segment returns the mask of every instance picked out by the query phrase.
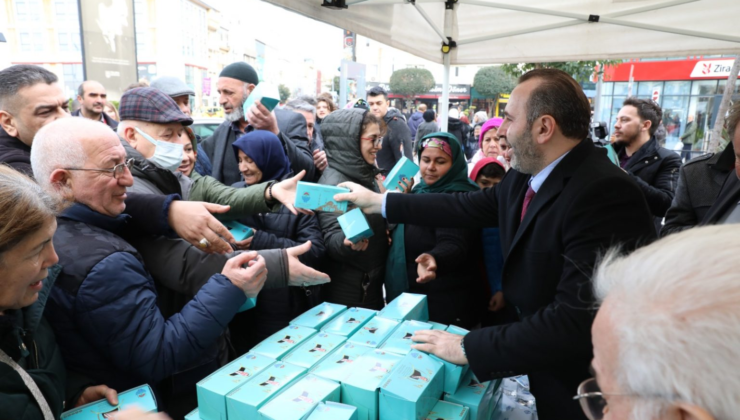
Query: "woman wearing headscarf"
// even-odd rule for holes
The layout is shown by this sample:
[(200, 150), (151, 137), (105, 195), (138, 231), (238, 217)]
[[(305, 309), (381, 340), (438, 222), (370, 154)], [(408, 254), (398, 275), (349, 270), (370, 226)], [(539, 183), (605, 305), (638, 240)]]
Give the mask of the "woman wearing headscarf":
[(472, 172), (474, 165), (480, 160), (486, 157), (498, 158), (500, 151), (498, 141), (497, 131), (503, 122), (503, 118), (495, 117), (486, 121), (481, 128), (480, 135), (478, 138), (478, 150), (470, 160), (468, 167), (468, 173)]
[[(232, 321), (232, 342), (239, 353), (245, 352), (264, 339), (288, 325), (289, 321), (320, 302), (319, 285), (306, 288), (296, 287), (286, 287), (261, 290), (254, 309), (240, 313)], [(310, 267), (317, 269), (325, 253), (323, 237), (316, 216), (303, 214), (294, 215), (284, 205), (277, 212), (263, 213), (242, 218), (239, 222), (253, 229), (255, 234), (237, 245), (242, 249), (260, 250), (271, 249), (284, 249), (300, 245), (310, 240), (312, 244), (309, 252), (299, 256), (300, 261)], [(242, 136), (234, 142), (233, 147), (243, 179), (232, 187), (246, 187), (269, 181), (279, 182), (292, 176), (290, 164), (280, 139), (271, 132), (256, 130)], [(238, 334), (245, 329), (250, 334)]]
[[(354, 244), (348, 241), (341, 229), (337, 220), (339, 213), (318, 213), (319, 222), (323, 232), (327, 255), (323, 270), (331, 277), (331, 283), (325, 287), (328, 294), (324, 298), (331, 302), (351, 306), (379, 309), (384, 306), (382, 289), (388, 248), (388, 240), (385, 221), (381, 215), (367, 215), (366, 219), (374, 235), (368, 239)], [(327, 116), (322, 123), (326, 151), (329, 164), (319, 181), (320, 184), (335, 186), (342, 182), (351, 181), (377, 192), (378, 188), (374, 178), (379, 171), (374, 163), (381, 145), (385, 124), (370, 111), (361, 107), (335, 111)]]
[[(479, 265), (480, 250), (476, 245), (480, 243), (480, 231), (476, 229), (429, 228), (410, 224), (400, 224), (395, 227), (386, 273), (386, 288), (388, 301), (405, 291), (427, 295), (430, 320), (445, 324), (452, 324), (470, 329), (477, 324), (479, 307), (475, 302), (480, 300), (476, 292), (481, 275)], [(423, 137), (417, 147), (421, 180), (409, 193), (415, 194), (465, 192), (478, 190), (477, 185), (468, 179), (466, 162), (460, 143), (454, 135), (438, 131)], [(441, 218), (445, 217), (443, 209), (439, 209)]]

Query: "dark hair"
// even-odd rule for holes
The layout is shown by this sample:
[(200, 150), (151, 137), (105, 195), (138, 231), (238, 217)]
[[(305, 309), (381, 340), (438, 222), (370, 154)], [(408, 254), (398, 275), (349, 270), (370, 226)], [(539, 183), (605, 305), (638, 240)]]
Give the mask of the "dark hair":
[(384, 121), (368, 110), (366, 110), (364, 114), (361, 126), (361, 132), (365, 130), (369, 124), (378, 124), (380, 131), (380, 137), (385, 136), (387, 127)]
[(85, 82), (84, 81), (79, 85), (78, 90), (78, 96), (83, 97), (84, 97), (84, 86)]
[(662, 119), (662, 108), (655, 102), (648, 99), (638, 99), (634, 97), (629, 97), (623, 102), (623, 106), (632, 106), (636, 108), (639, 118), (643, 121), (650, 121), (651, 125), (649, 129), (649, 134), (653, 137)]
[(126, 87), (126, 88), (124, 92), (138, 88), (146, 87), (150, 87), (149, 83), (145, 80), (141, 80), (141, 81), (133, 83)]
[(57, 75), (44, 68), (36, 65), (15, 65), (0, 71), (0, 110), (12, 112), (14, 111), (15, 100), (16, 96), (21, 89), (41, 83), (45, 83), (49, 85), (58, 81)]
[(549, 115), (553, 117), (564, 136), (573, 139), (582, 140), (588, 136), (591, 114), (589, 102), (580, 85), (569, 75), (563, 71), (555, 69), (535, 69), (526, 73), (519, 78), (518, 84), (537, 78), (541, 80), (540, 84), (533, 89), (526, 103), (528, 127), (531, 127), (536, 119), (543, 115)]
[(736, 101), (730, 109), (726, 121), (726, 125), (730, 141), (732, 142), (734, 139), (735, 132), (740, 121), (740, 101)]
[(386, 100), (388, 99), (388, 95), (385, 89), (381, 86), (376, 86), (372, 88), (367, 92), (367, 96), (374, 97), (382, 95)]
[(423, 112), (423, 118), (425, 122), (430, 122), (434, 121), (435, 117), (435, 113), (434, 110), (429, 109), (429, 110)]
[(333, 112), (337, 110), (337, 106), (336, 105), (333, 101), (331, 94), (327, 92), (323, 92), (317, 96), (317, 104), (322, 101), (326, 103), (329, 109), (329, 112)]
[(502, 179), (506, 172), (502, 165), (492, 162), (480, 169), (477, 176), (485, 176), (489, 178), (496, 179)]

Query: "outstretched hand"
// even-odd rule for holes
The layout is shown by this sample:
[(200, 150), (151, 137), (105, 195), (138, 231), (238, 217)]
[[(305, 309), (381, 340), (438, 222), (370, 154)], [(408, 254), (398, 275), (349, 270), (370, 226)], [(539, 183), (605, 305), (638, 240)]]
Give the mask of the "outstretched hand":
[[(228, 253), (234, 251), (228, 243), (234, 243), (235, 239), (228, 229), (221, 224), (211, 213), (226, 213), (231, 207), (211, 203), (175, 200), (170, 205), (168, 219), (170, 227), (183, 239), (207, 253)], [(202, 244), (200, 243), (203, 239), (207, 240)]]
[[(314, 214), (309, 210), (298, 208), (294, 206), (298, 181), (302, 180), (307, 171), (303, 170), (292, 178), (286, 179), (277, 183), (273, 184), (271, 192), (273, 198), (281, 203), (296, 216), (299, 213), (310, 215)], [(267, 198), (268, 191), (266, 189), (265, 193)]]
[(468, 360), (462, 351), (461, 342), (465, 336), (450, 333), (445, 331), (437, 330), (420, 330), (415, 332), (411, 339), (414, 343), (411, 347), (417, 350), (432, 354), (446, 361), (460, 365), (468, 364)]
[(334, 195), (334, 200), (339, 201), (347, 201), (351, 202), (361, 209), (365, 214), (380, 214), (382, 209), (383, 195), (369, 190), (353, 182), (345, 182), (338, 184), (338, 187), (351, 189), (349, 193), (342, 193)]
[(311, 250), (311, 242), (308, 241), (303, 244), (291, 248), (287, 248), (289, 277), (288, 286), (309, 286), (329, 283), (330, 279), (328, 275), (305, 265), (301, 263), (298, 257)]
[(117, 391), (105, 385), (86, 387), (75, 404), (75, 407), (77, 407), (105, 398), (110, 405), (114, 406), (118, 406), (118, 396)]
[(417, 283), (426, 283), (435, 279), (436, 279), (436, 274), (437, 266), (435, 258), (431, 255), (426, 253), (422, 253), (415, 261), (417, 264), (417, 272), (418, 276), (416, 280)]

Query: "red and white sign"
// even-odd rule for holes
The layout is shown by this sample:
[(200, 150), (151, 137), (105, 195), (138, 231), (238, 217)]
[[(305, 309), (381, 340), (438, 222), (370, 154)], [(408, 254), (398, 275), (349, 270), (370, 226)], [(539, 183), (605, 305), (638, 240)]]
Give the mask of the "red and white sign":
[(660, 90), (658, 89), (654, 89), (652, 93), (652, 100), (655, 102), (659, 102), (660, 96)]
[(729, 77), (734, 60), (730, 59), (727, 60), (698, 61), (695, 65), (690, 76), (692, 78), (706, 78)]

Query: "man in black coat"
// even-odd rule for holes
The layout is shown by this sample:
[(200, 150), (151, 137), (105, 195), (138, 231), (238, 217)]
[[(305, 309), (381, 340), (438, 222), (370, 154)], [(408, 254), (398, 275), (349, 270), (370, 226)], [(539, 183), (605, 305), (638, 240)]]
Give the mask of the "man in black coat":
[(700, 224), (702, 225), (736, 223), (740, 223), (740, 164), (740, 122), (740, 102), (736, 102), (731, 109), (727, 119), (727, 132), (732, 134), (732, 144), (735, 156), (735, 162), (734, 171), (730, 171), (714, 203), (709, 209)]
[(678, 172), (681, 166), (681, 159), (678, 154), (660, 146), (654, 135), (662, 119), (662, 110), (658, 104), (650, 100), (629, 97), (624, 101), (618, 115), (614, 133), (617, 138), (613, 146), (619, 158), (620, 166), (633, 177), (644, 194), (650, 209), (655, 218), (656, 232), (660, 232), (662, 221), (673, 199), (678, 179)]
[(104, 110), (107, 99), (107, 92), (103, 85), (96, 81), (89, 80), (83, 82), (78, 89), (78, 95), (77, 99), (80, 104), (80, 108), (72, 113), (72, 116), (78, 117), (82, 117), (101, 122), (109, 126), (112, 130), (116, 131), (119, 123), (106, 114)]
[(403, 156), (412, 159), (412, 149), (411, 145), (412, 141), (409, 128), (403, 116), (398, 110), (389, 108), (389, 104), (387, 92), (380, 86), (377, 86), (368, 91), (368, 105), (373, 113), (384, 121), (387, 127), (387, 131), (383, 138), (382, 148), (377, 154), (376, 159), (376, 163), (384, 177), (393, 169), (398, 160)]
[(240, 135), (258, 129), (270, 131), (279, 136), (291, 164), (291, 169), (296, 173), (306, 169), (305, 180), (315, 180), (315, 167), (306, 132), (306, 122), (303, 116), (294, 112), (276, 109), (274, 115), (260, 103), (256, 103), (245, 116), (242, 107), (254, 88), (260, 82), (257, 73), (250, 65), (242, 62), (236, 62), (225, 67), (220, 74), (217, 84), (221, 104), (224, 108), (226, 121), (221, 124), (211, 136), (204, 140), (201, 144), (212, 164), (212, 176), (226, 185), (232, 185), (242, 179), (232, 145)]
[(412, 340), (423, 343), (414, 347), (459, 364), (468, 363), (479, 380), (483, 381), (523, 374), (529, 375), (532, 392), (536, 399), (539, 419), (585, 419), (578, 403), (572, 400), (578, 385), (590, 375), (588, 369), (592, 358), (591, 327), (595, 302), (590, 277), (598, 256), (614, 245), (628, 251), (655, 238), (655, 232), (644, 196), (631, 178), (608, 160), (606, 154), (588, 139), (590, 109), (588, 101), (579, 85), (567, 73), (552, 69), (536, 69), (522, 76), (507, 105), (504, 122), (497, 133), (513, 147), (512, 168), (497, 187), (469, 193), (443, 194), (375, 194), (348, 183), (353, 192), (335, 197), (351, 200), (368, 212), (383, 212), (390, 223), (405, 223), (441, 227), (499, 227), (505, 259), (502, 284), (511, 323), (472, 331), (466, 337), (438, 331), (419, 331)]

